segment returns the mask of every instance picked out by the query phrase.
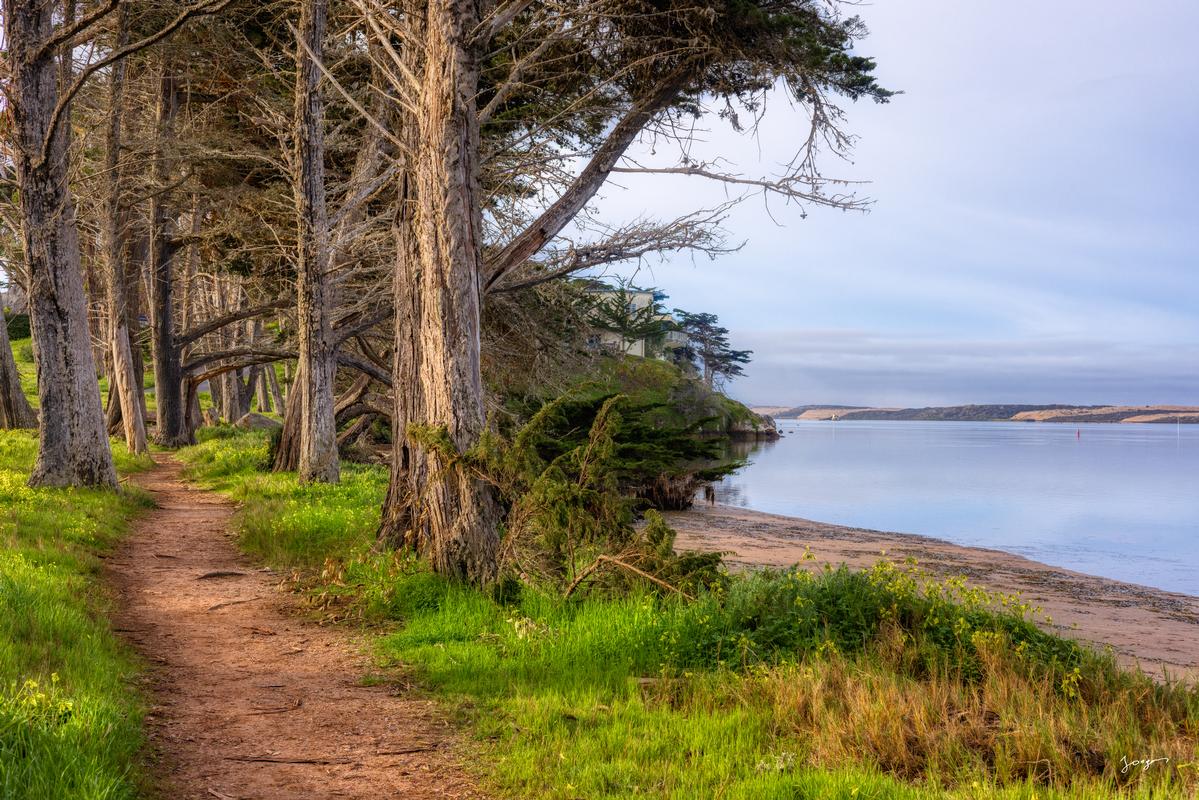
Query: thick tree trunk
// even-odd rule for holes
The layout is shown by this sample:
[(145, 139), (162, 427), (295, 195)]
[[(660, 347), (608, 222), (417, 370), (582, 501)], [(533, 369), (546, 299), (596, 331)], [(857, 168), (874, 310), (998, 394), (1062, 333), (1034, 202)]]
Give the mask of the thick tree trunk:
[[(424, 6), (423, 69), (417, 119), (407, 121), (418, 129), (401, 201), (412, 208), (402, 213), (395, 279), (397, 314), (397, 346), (395, 384), (396, 468), (388, 499), (385, 513), (385, 526), (406, 525), (415, 533), (399, 534), (417, 545), (437, 572), (476, 583), (490, 583), (496, 576), (500, 508), (489, 487), (452, 463), (447, 455), (412, 440), (407, 429), (413, 425), (445, 429), (453, 445), (462, 452), (475, 444), (485, 425), (480, 363), (481, 247), (482, 220), (479, 205), (477, 95), (479, 69), (469, 40), (480, 19), (479, 6), (471, 0), (431, 0)], [(406, 387), (420, 387), (411, 399)], [(395, 529), (381, 532), (396, 540)]]
[[(174, 262), (178, 247), (175, 239), (174, 220), (165, 195), (158, 192), (151, 201), (151, 292), (157, 421), (156, 442), (167, 447), (176, 447), (192, 443), (192, 437), (186, 424), (181, 349), (176, 341), (174, 318)], [(170, 170), (166, 151), (173, 136), (178, 104), (176, 86), (168, 64), (164, 64), (161, 80), (157, 116), (158, 154), (153, 171), (155, 184), (163, 188), (170, 182)]]
[(37, 426), (37, 417), (23, 393), (19, 373), (16, 366), (7, 329), (7, 324), (3, 317), (3, 309), (0, 307), (0, 429), (32, 428)]
[(307, 380), (299, 384), (300, 438), (299, 476), (302, 481), (338, 482), (339, 464), (334, 416), (336, 361), (330, 318), (332, 291), (327, 274), (329, 263), (329, 231), (324, 169), (323, 100), (319, 84), (321, 75), (317, 62), (322, 57), (327, 15), (327, 0), (302, 0), (297, 48), (295, 187), (298, 228), (298, 278), (297, 283), (299, 342), (299, 364)]
[[(112, 366), (109, 382), (115, 387), (126, 445), (132, 453), (144, 453), (148, 451), (145, 426), (138, 397), (139, 388), (130, 343), (128, 320), (122, 227), (120, 149), (126, 60), (122, 59), (112, 66), (110, 75), (109, 104), (106, 139), (105, 172), (106, 194), (103, 213), (101, 236), (103, 241), (107, 314), (107, 336)], [(125, 20), (126, 10), (122, 7), (118, 12), (118, 31), (116, 46), (121, 47), (127, 39)]]
[(67, 179), (69, 153), (66, 146), (67, 123), (58, 125), (43, 159), (43, 150), (59, 96), (53, 53), (38, 53), (52, 32), (54, 4), (37, 0), (22, 0), (5, 4), (8, 12), (5, 22), (12, 73), (8, 93), (12, 99), (16, 136), (16, 156), (31, 317), (31, 331), (35, 344), (40, 415), (38, 456), (30, 480), (31, 485), (116, 486), (116, 475), (105, 430), (103, 412), (88, 327), (88, 310), (83, 288), (78, 235)]

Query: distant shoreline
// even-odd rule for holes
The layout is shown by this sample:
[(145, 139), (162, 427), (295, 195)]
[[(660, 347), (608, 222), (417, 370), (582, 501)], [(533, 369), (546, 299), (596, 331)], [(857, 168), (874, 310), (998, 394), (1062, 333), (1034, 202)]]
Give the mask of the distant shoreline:
[(1144, 406), (1110, 405), (1091, 406), (1007, 404), (980, 404), (938, 407), (904, 408), (870, 407), (835, 405), (810, 405), (790, 407), (774, 406), (751, 406), (752, 411), (782, 420), (851, 421), (960, 421), (983, 422), (1046, 422), (1071, 424), (1094, 423), (1145, 424), (1199, 424), (1199, 406), (1148, 405)]
[(818, 522), (723, 505), (697, 506), (689, 511), (667, 513), (668, 522), (678, 531), (677, 548), (725, 552), (727, 562), (735, 568), (786, 567), (801, 563), (808, 550), (816, 557), (815, 565), (827, 563), (866, 567), (885, 557), (899, 561), (912, 556), (921, 567), (937, 575), (964, 575), (974, 584), (1005, 593), (1020, 593), (1025, 601), (1041, 606), (1052, 619), (1054, 632), (1100, 646), (1110, 646), (1124, 665), (1138, 664), (1145, 672), (1161, 677), (1163, 667), (1173, 676), (1199, 682), (1199, 597), (1142, 586), (1056, 567), (1000, 550), (964, 546), (917, 534), (885, 532)]

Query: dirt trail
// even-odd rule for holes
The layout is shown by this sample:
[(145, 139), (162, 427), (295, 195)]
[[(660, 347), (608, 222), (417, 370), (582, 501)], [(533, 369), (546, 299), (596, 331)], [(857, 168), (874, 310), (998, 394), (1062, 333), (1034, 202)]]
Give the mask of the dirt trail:
[(150, 690), (155, 704), (147, 721), (156, 759), (153, 771), (164, 797), (182, 800), (306, 798), (472, 798), (481, 796), (457, 763), (454, 733), (429, 702), (398, 697), (393, 687), (358, 685), (370, 666), (344, 630), (323, 628), (302, 618), (273, 575), (258, 570), (237, 552), (227, 535), (233, 508), (223, 497), (189, 487), (180, 479), (181, 465), (168, 457), (156, 455), (157, 468), (137, 478), (137, 483), (154, 494), (158, 507), (141, 518), (120, 551), (108, 560), (109, 578), (121, 598), (114, 625), (152, 665)]

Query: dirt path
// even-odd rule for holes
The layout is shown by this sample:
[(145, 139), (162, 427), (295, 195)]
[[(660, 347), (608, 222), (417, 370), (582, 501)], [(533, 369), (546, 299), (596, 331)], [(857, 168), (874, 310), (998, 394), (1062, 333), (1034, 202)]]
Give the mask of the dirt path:
[(150, 691), (155, 702), (147, 722), (157, 760), (153, 770), (163, 795), (174, 800), (238, 798), (467, 798), (480, 796), (457, 762), (454, 733), (429, 702), (398, 697), (393, 687), (359, 685), (370, 664), (343, 630), (324, 628), (303, 619), (271, 573), (258, 570), (239, 554), (227, 535), (233, 508), (223, 497), (189, 487), (180, 478), (181, 466), (169, 457), (155, 456), (159, 467), (137, 478), (137, 483), (152, 493), (159, 507), (144, 515), (120, 551), (108, 560), (109, 578), (119, 593), (121, 607), (114, 624), (152, 666)]

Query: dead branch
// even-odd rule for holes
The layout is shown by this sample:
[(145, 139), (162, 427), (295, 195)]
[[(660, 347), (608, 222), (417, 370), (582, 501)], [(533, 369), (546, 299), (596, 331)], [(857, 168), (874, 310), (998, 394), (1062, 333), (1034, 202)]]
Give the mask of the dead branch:
[(677, 593), (689, 601), (694, 601), (695, 598), (679, 588), (672, 585), (667, 582), (617, 558), (605, 555), (599, 555), (593, 563), (583, 570), (579, 574), (566, 590), (564, 597), (570, 597), (582, 582), (593, 574), (606, 564), (610, 564), (635, 574), (669, 591)]

